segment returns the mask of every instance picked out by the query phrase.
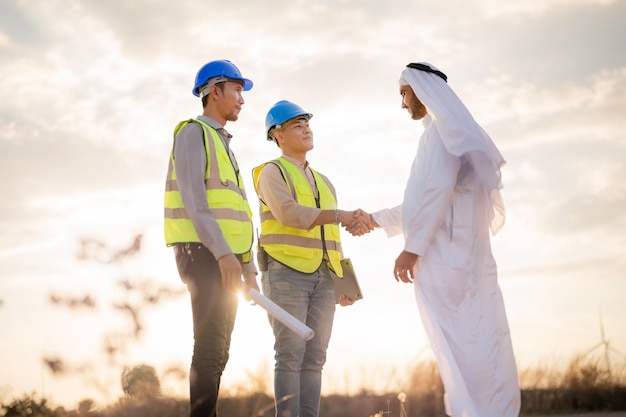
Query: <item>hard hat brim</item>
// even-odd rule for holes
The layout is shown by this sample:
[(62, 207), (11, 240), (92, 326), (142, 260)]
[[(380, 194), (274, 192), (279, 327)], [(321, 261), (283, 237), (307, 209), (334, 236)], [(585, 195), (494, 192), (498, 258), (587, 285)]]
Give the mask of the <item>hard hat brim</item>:
[[(250, 79), (242, 78), (231, 78), (229, 77), (227, 81), (239, 82), (243, 84), (243, 91), (248, 91), (253, 88), (253, 83)], [(202, 86), (197, 87), (192, 90), (193, 95), (197, 97), (200, 97), (200, 89), (204, 87), (205, 84)]]
[(243, 89), (244, 91), (248, 91), (252, 89), (253, 85), (253, 83), (250, 79), (242, 78), (238, 80), (243, 82)]

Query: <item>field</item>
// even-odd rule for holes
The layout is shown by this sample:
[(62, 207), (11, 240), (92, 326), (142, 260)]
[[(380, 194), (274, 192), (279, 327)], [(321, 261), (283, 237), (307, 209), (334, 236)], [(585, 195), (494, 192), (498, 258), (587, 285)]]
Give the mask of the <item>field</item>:
[[(98, 404), (93, 398), (84, 398), (72, 409), (66, 409), (55, 404), (54, 398), (42, 398), (35, 393), (24, 395), (18, 398), (0, 398), (0, 417), (181, 417), (189, 415), (188, 399), (171, 395), (162, 383), (168, 374), (176, 375), (185, 387), (188, 376), (185, 369), (170, 369), (160, 376), (151, 364), (127, 365), (125, 354), (127, 347), (141, 340), (145, 310), (170, 297), (174, 298), (180, 295), (169, 287), (158, 287), (151, 281), (134, 284), (121, 280), (122, 300), (136, 300), (132, 303), (125, 301), (119, 311), (133, 330), (128, 333), (116, 332), (113, 344), (109, 334), (103, 335), (104, 346), (114, 348), (106, 349), (104, 355), (94, 357), (93, 362), (110, 364), (109, 369), (121, 384), (123, 395), (105, 404)], [(521, 415), (531, 417), (626, 417), (626, 356), (615, 353), (617, 360), (609, 358), (611, 351), (607, 342), (603, 352), (589, 352), (576, 356), (564, 366), (543, 365), (520, 370), (519, 376), (522, 396)], [(321, 417), (445, 417), (443, 406), (443, 388), (435, 362), (423, 361), (400, 370), (391, 369), (382, 378), (384, 390), (375, 392), (364, 383), (355, 393), (348, 394), (339, 392), (321, 397), (320, 413)], [(220, 415), (228, 417), (274, 417), (274, 404), (267, 374), (260, 369), (258, 374), (251, 373), (243, 386), (222, 387), (219, 406)], [(83, 368), (73, 366), (68, 358), (47, 358), (43, 360), (54, 379), (79, 375)], [(52, 297), (53, 304), (73, 309), (84, 308), (93, 310), (95, 305), (92, 296), (77, 300), (61, 296)], [(137, 236), (131, 247), (114, 253), (109, 259), (121, 259), (139, 252), (141, 236)], [(83, 242), (86, 259), (100, 259), (89, 251), (95, 248), (100, 251), (107, 247), (101, 242)], [(98, 381), (98, 375), (90, 375), (85, 381)], [(96, 384), (109, 389), (107, 384)], [(105, 397), (116, 398), (119, 394)]]
[[(522, 389), (522, 403), (521, 416), (540, 417), (626, 417), (626, 364), (613, 364), (608, 370), (601, 359), (581, 356), (573, 359), (565, 369), (553, 369), (546, 367), (522, 370), (520, 377)], [(0, 417), (127, 417), (131, 416), (154, 417), (188, 417), (189, 404), (185, 398), (174, 398), (162, 393), (159, 379), (152, 366), (142, 365), (126, 371), (122, 378), (122, 386), (125, 396), (111, 404), (99, 405), (90, 399), (83, 399), (73, 411), (54, 406), (54, 400), (33, 395), (2, 402)], [(406, 379), (402, 384), (406, 389), (400, 392), (373, 393), (364, 388), (356, 395), (337, 394), (324, 396), (321, 401), (320, 416), (327, 417), (445, 417), (443, 406), (443, 389), (435, 362), (421, 362), (408, 371)], [(225, 388), (219, 404), (221, 415), (231, 417), (274, 417), (274, 410), (271, 392), (230, 392)]]

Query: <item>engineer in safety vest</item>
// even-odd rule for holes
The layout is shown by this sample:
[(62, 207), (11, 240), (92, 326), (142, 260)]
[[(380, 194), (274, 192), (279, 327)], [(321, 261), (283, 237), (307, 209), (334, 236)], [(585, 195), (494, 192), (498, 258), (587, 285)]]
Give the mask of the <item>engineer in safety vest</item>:
[[(274, 381), (276, 416), (316, 417), (319, 413), (322, 368), (326, 360), (326, 353), (331, 335), (335, 306), (334, 285), (329, 273), (331, 267), (338, 276), (342, 276), (341, 260), (340, 223), (350, 227), (351, 233), (358, 234), (368, 232), (369, 217), (361, 210), (349, 211), (338, 210), (335, 189), (327, 177), (312, 169), (306, 159), (307, 153), (314, 148), (313, 133), (308, 123), (312, 115), (294, 103), (284, 100), (276, 103), (266, 115), (266, 139), (276, 143), (282, 152), (282, 156), (253, 169), (254, 186), (259, 198), (261, 222), (258, 256), (262, 277), (263, 294), (314, 330), (314, 337), (307, 342), (276, 319), (269, 317), (275, 338), (275, 366)], [(340, 305), (349, 305), (354, 302), (342, 294)]]
[(190, 372), (190, 416), (217, 416), (217, 402), (221, 376), (229, 357), (229, 349), (238, 303), (237, 293), (243, 286), (242, 275), (247, 286), (257, 289), (255, 262), (250, 262), (252, 256), (253, 232), (251, 214), (238, 164), (230, 147), (231, 136), (224, 128), (227, 122), (237, 120), (244, 102), (242, 93), (251, 89), (253, 84), (249, 79), (243, 78), (238, 68), (228, 60), (210, 61), (198, 71), (192, 93), (202, 101), (203, 113), (195, 119), (183, 121), (176, 126), (166, 182), (164, 228), (166, 244), (173, 247), (177, 266), (181, 278), (190, 292), (193, 319), (194, 341)]

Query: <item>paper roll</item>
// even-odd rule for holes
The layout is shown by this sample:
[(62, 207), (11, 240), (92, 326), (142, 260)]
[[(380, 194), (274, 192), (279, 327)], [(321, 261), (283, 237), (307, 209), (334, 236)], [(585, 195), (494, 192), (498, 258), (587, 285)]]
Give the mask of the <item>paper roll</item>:
[(314, 334), (313, 330), (297, 319), (278, 305), (255, 289), (250, 288), (248, 293), (251, 299), (257, 304), (263, 308), (273, 317), (278, 320), (301, 337), (307, 341), (313, 338)]

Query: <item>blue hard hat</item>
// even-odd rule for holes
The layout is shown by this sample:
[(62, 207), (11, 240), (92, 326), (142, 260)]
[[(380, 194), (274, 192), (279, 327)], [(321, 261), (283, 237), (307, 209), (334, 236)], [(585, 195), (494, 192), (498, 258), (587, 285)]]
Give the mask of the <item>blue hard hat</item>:
[(305, 111), (301, 107), (296, 104), (286, 100), (282, 100), (274, 104), (267, 113), (265, 124), (266, 130), (266, 137), (269, 142), (274, 140), (269, 134), (272, 128), (298, 116), (305, 115), (309, 119), (314, 115)]
[(204, 65), (198, 72), (196, 76), (194, 86), (192, 92), (196, 97), (200, 97), (199, 93), (199, 89), (208, 82), (211, 78), (218, 77), (223, 77), (243, 83), (243, 90), (247, 91), (251, 89), (253, 85), (253, 81), (242, 77), (241, 73), (237, 67), (228, 60), (215, 60)]

